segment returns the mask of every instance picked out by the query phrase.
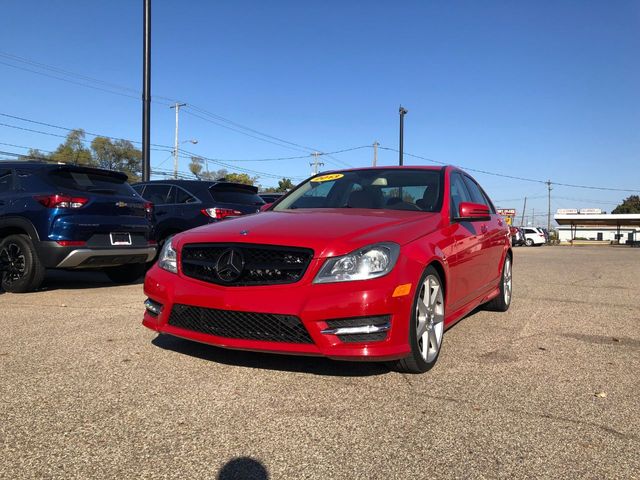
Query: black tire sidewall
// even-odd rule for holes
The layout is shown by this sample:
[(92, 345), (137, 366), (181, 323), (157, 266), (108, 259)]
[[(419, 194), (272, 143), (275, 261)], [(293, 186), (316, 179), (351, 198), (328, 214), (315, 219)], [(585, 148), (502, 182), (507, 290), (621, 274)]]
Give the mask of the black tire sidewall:
[(11, 235), (0, 241), (0, 251), (7, 247), (8, 245), (13, 244), (17, 245), (25, 259), (25, 274), (17, 280), (12, 282), (7, 282), (5, 274), (2, 274), (1, 288), (7, 292), (14, 293), (25, 293), (35, 289), (41, 284), (44, 276), (44, 270), (40, 262), (32, 242), (26, 235)]
[[(438, 280), (442, 289), (443, 287), (441, 276), (434, 267), (430, 265), (425, 270), (420, 278), (412, 304), (412, 308), (410, 316), (409, 331), (409, 342), (411, 350), (411, 357), (413, 357), (413, 361), (421, 372), (425, 372), (431, 369), (436, 363), (439, 357), (440, 352), (442, 348), (442, 340), (438, 353), (431, 363), (426, 362), (420, 353), (415, 325), (416, 319), (415, 317), (418, 299), (425, 279), (430, 275), (435, 276)], [(443, 288), (443, 301), (446, 294)]]

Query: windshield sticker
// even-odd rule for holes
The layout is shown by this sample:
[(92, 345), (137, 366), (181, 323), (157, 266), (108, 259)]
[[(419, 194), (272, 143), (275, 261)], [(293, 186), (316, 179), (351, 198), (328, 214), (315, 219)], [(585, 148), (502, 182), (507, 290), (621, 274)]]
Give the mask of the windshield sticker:
[(342, 178), (345, 175), (341, 173), (335, 173), (337, 174), (332, 174), (324, 175), (310, 179), (312, 180), (309, 181), (314, 182), (325, 182), (335, 180)]

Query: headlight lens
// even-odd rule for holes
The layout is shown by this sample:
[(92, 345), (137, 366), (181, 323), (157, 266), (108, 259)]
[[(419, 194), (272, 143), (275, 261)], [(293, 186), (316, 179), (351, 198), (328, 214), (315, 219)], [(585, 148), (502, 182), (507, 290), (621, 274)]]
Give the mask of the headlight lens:
[(399, 245), (391, 242), (385, 242), (368, 246), (357, 250), (346, 255), (327, 259), (325, 263), (314, 280), (314, 283), (326, 283), (350, 281), (370, 279), (380, 277), (390, 272), (393, 268), (398, 258), (400, 249)]
[(173, 273), (177, 273), (177, 257), (176, 252), (173, 247), (171, 240), (167, 240), (164, 245), (162, 249), (158, 258), (158, 266), (165, 270)]

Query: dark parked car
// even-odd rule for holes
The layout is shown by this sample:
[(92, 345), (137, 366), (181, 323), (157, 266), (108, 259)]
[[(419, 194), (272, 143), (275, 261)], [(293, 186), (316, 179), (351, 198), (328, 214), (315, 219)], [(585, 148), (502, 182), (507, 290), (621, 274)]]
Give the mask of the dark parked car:
[(70, 165), (29, 162), (0, 162), (0, 262), (5, 271), (0, 275), (2, 290), (18, 293), (30, 291), (41, 285), (46, 268), (73, 269), (102, 269), (114, 282), (123, 283), (134, 281), (144, 273), (145, 263), (155, 256), (156, 246), (152, 237), (152, 205), (142, 199), (129, 185), (125, 174), (97, 169)]
[(510, 227), (512, 246), (520, 246), (525, 245), (525, 238), (523, 229), (520, 227)]
[(266, 193), (259, 193), (259, 195), (265, 203), (273, 203), (284, 195), (283, 193), (279, 193), (270, 192)]
[(241, 184), (222, 181), (174, 180), (163, 180), (134, 184), (133, 188), (145, 199), (154, 204), (156, 221), (155, 238), (161, 245), (169, 237), (177, 233), (210, 223), (216, 222), (225, 218), (258, 212), (261, 206), (266, 203), (257, 195), (257, 187)]

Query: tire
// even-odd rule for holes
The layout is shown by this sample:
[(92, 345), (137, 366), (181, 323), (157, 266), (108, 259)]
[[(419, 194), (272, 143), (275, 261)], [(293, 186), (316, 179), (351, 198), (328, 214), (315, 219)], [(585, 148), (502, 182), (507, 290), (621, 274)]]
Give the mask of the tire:
[(501, 278), (500, 281), (500, 294), (493, 299), (485, 304), (484, 308), (493, 311), (505, 312), (509, 309), (512, 298), (512, 260), (511, 255), (507, 254), (503, 265)]
[(111, 281), (118, 284), (127, 284), (135, 282), (143, 276), (147, 270), (145, 262), (141, 264), (132, 264), (115, 267), (111, 267), (104, 270), (104, 271)]
[(526, 246), (530, 247), (534, 245), (534, 243), (532, 239), (527, 239), (525, 242)]
[(0, 242), (0, 257), (2, 257), (2, 263), (7, 265), (7, 271), (1, 274), (1, 288), (7, 292), (16, 293), (24, 293), (32, 291), (36, 289), (42, 284), (45, 274), (45, 269), (40, 260), (36, 252), (32, 241), (27, 235), (18, 234), (8, 236)]
[(434, 266), (429, 266), (423, 274), (418, 285), (413, 303), (412, 313), (409, 324), (409, 341), (411, 349), (410, 355), (391, 364), (392, 368), (397, 371), (407, 373), (423, 373), (431, 369), (435, 364), (439, 356), (443, 338), (445, 310), (443, 285), (439, 275)]

